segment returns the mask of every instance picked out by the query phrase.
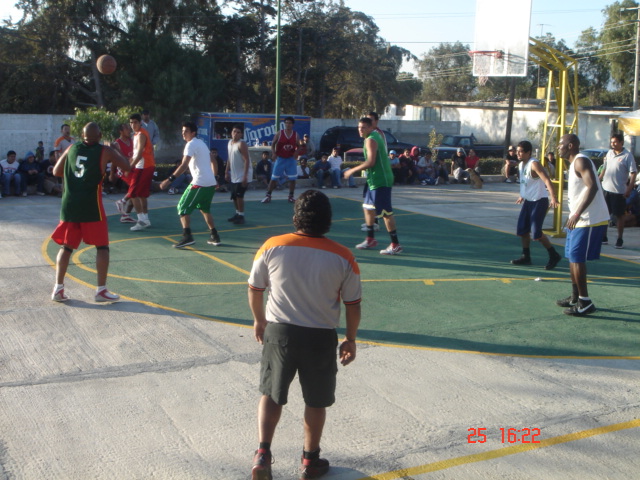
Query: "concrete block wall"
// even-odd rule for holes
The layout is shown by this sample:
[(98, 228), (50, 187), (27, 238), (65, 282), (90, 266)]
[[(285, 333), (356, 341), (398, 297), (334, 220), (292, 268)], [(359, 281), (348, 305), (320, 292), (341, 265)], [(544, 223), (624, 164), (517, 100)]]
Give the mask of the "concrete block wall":
[(39, 141), (43, 141), (46, 157), (53, 148), (54, 141), (60, 136), (60, 126), (74, 115), (49, 115), (27, 114), (0, 114), (0, 158), (5, 159), (7, 151), (12, 150), (16, 151), (18, 159), (22, 159), (27, 151), (35, 151)]

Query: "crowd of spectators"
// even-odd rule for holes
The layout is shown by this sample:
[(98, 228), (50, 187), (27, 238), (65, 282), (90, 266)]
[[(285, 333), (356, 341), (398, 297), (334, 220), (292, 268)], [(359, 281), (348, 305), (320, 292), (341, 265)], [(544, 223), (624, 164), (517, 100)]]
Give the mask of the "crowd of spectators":
[(38, 142), (38, 147), (35, 148), (36, 153), (29, 151), (21, 158), (17, 158), (17, 153), (13, 150), (8, 151), (5, 159), (0, 161), (0, 181), (2, 188), (0, 198), (12, 195), (25, 197), (31, 192), (43, 196), (48, 194), (59, 195), (62, 190), (60, 182), (52, 173), (56, 158), (55, 150), (51, 151), (48, 158), (44, 158), (42, 142)]

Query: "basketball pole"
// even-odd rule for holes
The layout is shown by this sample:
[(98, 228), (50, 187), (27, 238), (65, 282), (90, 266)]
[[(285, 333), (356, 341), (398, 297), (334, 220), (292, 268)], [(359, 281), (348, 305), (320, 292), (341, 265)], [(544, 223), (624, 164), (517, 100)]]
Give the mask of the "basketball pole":
[(280, 128), (280, 108), (281, 104), (280, 93), (280, 83), (281, 61), (280, 41), (281, 31), (281, 0), (277, 0), (277, 16), (276, 51), (276, 74), (275, 97), (275, 133), (279, 132)]

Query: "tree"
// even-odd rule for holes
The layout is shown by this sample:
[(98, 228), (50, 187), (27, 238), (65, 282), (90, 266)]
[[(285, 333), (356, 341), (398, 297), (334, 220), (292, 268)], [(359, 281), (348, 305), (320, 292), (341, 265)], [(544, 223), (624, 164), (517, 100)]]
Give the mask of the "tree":
[(417, 62), (418, 76), (424, 82), (421, 100), (427, 102), (435, 100), (448, 100), (467, 101), (471, 99), (477, 87), (476, 79), (471, 75), (471, 60), (468, 54), (470, 46), (457, 42), (455, 43), (442, 43), (438, 46), (433, 48)]
[(600, 38), (603, 53), (609, 65), (612, 80), (620, 87), (627, 87), (633, 80), (635, 59), (634, 54), (634, 48), (637, 27), (636, 25), (637, 11), (625, 11), (621, 9), (638, 7), (638, 3), (631, 0), (624, 0), (612, 4), (604, 9), (605, 20), (603, 29)]
[(580, 97), (585, 105), (597, 105), (602, 103), (603, 95), (606, 91), (610, 78), (610, 72), (606, 61), (602, 53), (603, 49), (598, 33), (592, 27), (582, 32), (576, 44), (576, 54), (579, 61), (579, 85)]

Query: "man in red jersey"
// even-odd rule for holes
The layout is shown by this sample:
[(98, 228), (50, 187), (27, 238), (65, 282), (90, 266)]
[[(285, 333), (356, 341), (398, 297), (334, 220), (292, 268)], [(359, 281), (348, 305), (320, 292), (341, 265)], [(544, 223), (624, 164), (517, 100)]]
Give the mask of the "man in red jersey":
[(297, 175), (297, 165), (296, 161), (299, 142), (298, 135), (293, 129), (295, 121), (292, 117), (286, 117), (284, 120), (285, 129), (278, 132), (274, 137), (272, 144), (272, 157), (275, 162), (270, 183), (265, 197), (261, 203), (270, 203), (272, 192), (276, 187), (279, 178), (285, 174), (289, 180), (289, 193), (288, 200), (291, 204), (295, 202), (294, 194)]

